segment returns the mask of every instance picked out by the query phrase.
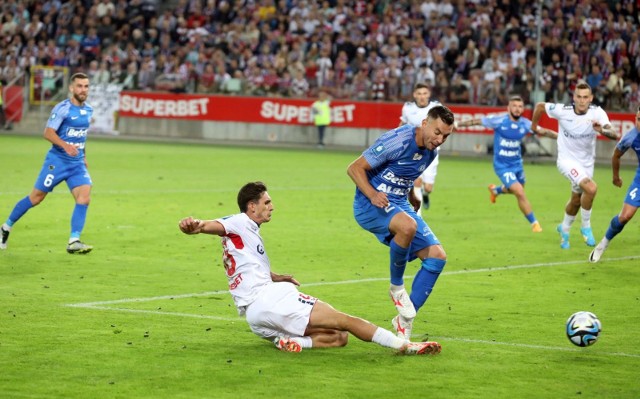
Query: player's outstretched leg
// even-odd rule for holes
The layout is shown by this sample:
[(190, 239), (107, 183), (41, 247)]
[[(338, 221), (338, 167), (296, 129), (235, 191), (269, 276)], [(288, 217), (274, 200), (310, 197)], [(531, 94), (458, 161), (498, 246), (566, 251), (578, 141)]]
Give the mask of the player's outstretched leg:
[(609, 243), (605, 236), (598, 244), (590, 254), (589, 259), (590, 263), (595, 263), (599, 261), (602, 255), (608, 247)]

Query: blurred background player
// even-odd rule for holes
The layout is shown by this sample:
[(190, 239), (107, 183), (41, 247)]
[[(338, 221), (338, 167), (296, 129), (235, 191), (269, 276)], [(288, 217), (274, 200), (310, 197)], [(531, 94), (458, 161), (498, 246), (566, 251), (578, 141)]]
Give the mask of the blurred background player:
[(77, 73), (71, 76), (69, 89), (71, 96), (57, 104), (52, 110), (44, 131), (44, 138), (53, 144), (47, 155), (40, 173), (30, 194), (22, 199), (16, 204), (5, 223), (0, 228), (1, 239), (0, 249), (6, 249), (10, 232), (12, 228), (28, 210), (42, 202), (48, 194), (61, 182), (65, 181), (75, 200), (75, 205), (71, 219), (71, 232), (67, 248), (67, 252), (71, 254), (86, 254), (94, 248), (80, 241), (80, 236), (84, 227), (89, 203), (92, 182), (86, 165), (85, 154), (86, 138), (93, 112), (93, 108), (85, 102), (89, 91), (89, 78), (83, 73)]
[(559, 129), (557, 143), (557, 166), (559, 170), (571, 183), (571, 196), (565, 207), (564, 221), (556, 227), (561, 239), (561, 248), (566, 249), (570, 248), (569, 237), (570, 230), (579, 209), (581, 214), (581, 233), (586, 245), (593, 247), (595, 243), (590, 222), (590, 218), (594, 199), (597, 192), (597, 186), (593, 178), (595, 158), (596, 136), (600, 134), (616, 141), (620, 136), (613, 129), (606, 113), (600, 106), (592, 105), (593, 95), (591, 87), (582, 80), (576, 86), (573, 97), (573, 104), (548, 103), (542, 102), (536, 104), (533, 112), (531, 130), (537, 133), (539, 120), (544, 112), (550, 117), (558, 120)]
[[(542, 227), (535, 217), (530, 202), (526, 196), (524, 188), (526, 180), (521, 151), (522, 139), (528, 134), (532, 134), (531, 127), (531, 121), (522, 116), (524, 109), (524, 102), (521, 96), (511, 96), (507, 107), (508, 115), (493, 116), (457, 122), (455, 127), (459, 128), (480, 125), (494, 130), (493, 165), (495, 173), (501, 180), (501, 186), (489, 185), (491, 203), (495, 203), (497, 196), (504, 194), (512, 194), (516, 196), (519, 208), (530, 224), (533, 232), (542, 232)], [(539, 135), (557, 139), (557, 133), (551, 130), (543, 128), (538, 128)]]
[[(422, 122), (426, 117), (429, 110), (436, 105), (442, 105), (437, 101), (430, 101), (431, 93), (430, 87), (425, 83), (418, 83), (414, 86), (413, 95), (414, 101), (405, 103), (402, 109), (400, 126), (404, 124), (409, 124), (416, 127), (421, 126)], [(437, 169), (439, 161), (439, 152), (437, 152), (435, 159), (414, 182), (414, 193), (425, 209), (429, 209), (430, 203), (429, 196), (433, 189), (437, 173)]]
[(299, 352), (304, 348), (344, 347), (348, 341), (348, 332), (362, 340), (395, 349), (401, 354), (416, 355), (440, 353), (441, 347), (437, 342), (412, 343), (395, 336), (392, 332), (378, 327), (367, 321), (338, 311), (328, 304), (318, 299), (300, 292), (295, 288), (300, 284), (290, 275), (280, 275), (272, 272), (260, 230), (261, 225), (270, 221), (274, 207), (266, 186), (261, 182), (253, 182), (243, 185), (236, 198), (241, 213), (213, 220), (203, 220), (186, 217), (179, 222), (179, 229), (186, 234), (208, 234), (222, 236), (223, 260), (231, 294), (240, 315), (244, 315), (252, 331), (257, 335), (274, 343), (279, 350), (290, 352)]
[(330, 99), (328, 93), (324, 90), (320, 90), (318, 95), (318, 99), (312, 104), (312, 113), (314, 117), (314, 122), (317, 128), (318, 134), (318, 147), (323, 149), (324, 145), (324, 139), (326, 128), (331, 122)]
[(638, 108), (636, 115), (635, 127), (625, 134), (617, 145), (612, 156), (612, 171), (613, 177), (612, 181), (615, 186), (621, 187), (623, 182), (619, 175), (620, 165), (620, 159), (629, 148), (633, 148), (636, 153), (639, 163), (635, 176), (628, 189), (624, 200), (622, 209), (619, 214), (613, 217), (605, 234), (605, 235), (591, 253), (589, 257), (589, 262), (598, 262), (604, 252), (613, 238), (622, 231), (626, 224), (632, 219), (640, 205), (640, 108)]
[[(418, 310), (424, 305), (446, 263), (446, 254), (438, 239), (417, 211), (421, 208), (419, 201), (411, 195), (415, 179), (425, 170), (437, 155), (437, 148), (444, 143), (453, 130), (454, 115), (446, 106), (433, 106), (418, 128), (407, 124), (386, 132), (348, 166), (347, 173), (356, 185), (353, 207), (354, 216), (359, 225), (376, 236), (379, 241), (390, 248), (390, 296), (399, 313), (392, 321), (398, 335), (406, 339), (411, 337), (412, 324)], [(421, 265), (413, 281), (411, 295), (405, 290), (403, 277), (407, 262), (417, 258), (421, 259)]]

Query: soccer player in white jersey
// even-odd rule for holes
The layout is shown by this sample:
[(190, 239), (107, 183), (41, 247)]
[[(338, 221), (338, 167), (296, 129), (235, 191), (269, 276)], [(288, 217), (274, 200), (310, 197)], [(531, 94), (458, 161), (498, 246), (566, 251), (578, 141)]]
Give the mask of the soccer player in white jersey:
[(87, 134), (92, 117), (93, 109), (86, 101), (89, 90), (89, 80), (87, 75), (83, 73), (77, 73), (71, 76), (69, 89), (71, 96), (57, 104), (52, 110), (44, 131), (44, 138), (53, 144), (47, 155), (39, 175), (30, 194), (17, 202), (5, 223), (0, 226), (0, 249), (6, 249), (9, 235), (13, 226), (27, 211), (41, 203), (45, 198), (58, 184), (65, 181), (75, 200), (75, 205), (71, 218), (71, 232), (66, 251), (71, 254), (85, 254), (91, 251), (93, 247), (79, 240), (84, 227), (89, 204), (92, 182), (86, 165), (85, 152), (85, 146)]
[[(414, 88), (413, 92), (414, 102), (406, 102), (403, 106), (400, 121), (400, 125), (407, 124), (418, 127), (426, 117), (429, 110), (436, 105), (442, 105), (437, 101), (430, 101), (431, 91), (430, 87), (424, 83), (417, 83)], [(429, 195), (433, 190), (439, 162), (439, 154), (437, 154), (434, 160), (414, 183), (414, 192), (417, 198), (421, 201), (424, 208), (428, 209), (430, 205)]]
[[(524, 187), (526, 182), (521, 151), (522, 139), (527, 135), (533, 133), (530, 129), (531, 121), (523, 116), (524, 108), (524, 102), (521, 96), (511, 96), (507, 108), (508, 114), (480, 118), (457, 122), (455, 129), (478, 125), (494, 129), (494, 150), (493, 163), (494, 171), (501, 181), (501, 186), (489, 185), (490, 199), (491, 203), (495, 203), (498, 195), (505, 194), (513, 194), (517, 198), (518, 206), (530, 224), (533, 232), (542, 232), (542, 227), (534, 215), (531, 205), (525, 193)], [(558, 134), (550, 129), (538, 128), (538, 134), (556, 139)]]
[(605, 235), (591, 253), (589, 257), (589, 262), (598, 262), (604, 252), (608, 247), (611, 240), (622, 231), (626, 224), (632, 219), (640, 205), (640, 107), (636, 114), (635, 127), (625, 134), (617, 145), (612, 156), (612, 171), (613, 177), (612, 181), (615, 186), (622, 187), (623, 182), (619, 175), (621, 157), (631, 148), (635, 151), (639, 164), (635, 176), (628, 189), (624, 200), (622, 209), (619, 214), (613, 217), (605, 234)]
[(580, 209), (582, 223), (581, 234), (586, 244), (591, 247), (595, 246), (590, 220), (593, 202), (597, 192), (597, 186), (593, 178), (594, 165), (595, 161), (596, 137), (599, 134), (616, 141), (620, 136), (612, 127), (606, 112), (601, 107), (591, 104), (593, 97), (592, 88), (585, 82), (581, 81), (576, 86), (573, 97), (573, 104), (567, 105), (541, 102), (536, 104), (533, 112), (531, 130), (538, 133), (540, 119), (545, 112), (549, 117), (557, 119), (559, 123), (557, 165), (559, 170), (571, 183), (572, 189), (570, 198), (566, 205), (563, 222), (556, 227), (561, 239), (561, 248), (566, 249), (570, 248), (569, 237), (570, 229)]
[(272, 272), (270, 264), (260, 232), (261, 225), (270, 221), (274, 207), (266, 186), (261, 182), (251, 182), (243, 186), (238, 193), (237, 202), (241, 213), (212, 220), (204, 220), (187, 217), (179, 221), (179, 229), (186, 234), (210, 234), (222, 237), (223, 265), (228, 279), (230, 292), (240, 315), (244, 315), (252, 331), (260, 337), (273, 342), (278, 349), (290, 352), (299, 352), (304, 348), (342, 347), (348, 343), (348, 332), (364, 341), (377, 343), (382, 346), (395, 349), (399, 353), (409, 355), (438, 354), (442, 347), (436, 342), (413, 343), (395, 336), (392, 332), (378, 327), (367, 321), (338, 311), (328, 304), (318, 299), (300, 292), (296, 287), (300, 284), (290, 275), (282, 275)]
[[(420, 204), (412, 194), (414, 181), (429, 165), (437, 155), (437, 148), (444, 143), (453, 130), (454, 115), (446, 106), (438, 105), (431, 109), (419, 127), (406, 124), (385, 133), (359, 157), (349, 165), (347, 172), (356, 185), (353, 207), (354, 216), (359, 225), (376, 236), (379, 241), (389, 247), (390, 289), (389, 293), (399, 314), (391, 321), (398, 335), (406, 339), (411, 337), (412, 324), (417, 312), (425, 303), (446, 263), (446, 254), (438, 239), (421, 216), (417, 214)], [(407, 262), (420, 258), (421, 266), (413, 281), (410, 296), (406, 291), (403, 278)]]

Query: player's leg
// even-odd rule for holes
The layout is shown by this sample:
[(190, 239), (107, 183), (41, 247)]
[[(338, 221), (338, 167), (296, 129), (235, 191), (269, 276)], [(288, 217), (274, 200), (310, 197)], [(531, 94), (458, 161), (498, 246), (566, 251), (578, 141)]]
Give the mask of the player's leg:
[(514, 181), (516, 181), (517, 177), (514, 171), (510, 169), (496, 169), (494, 165), (494, 171), (501, 181), (501, 185), (489, 184), (488, 188), (490, 195), (490, 202), (495, 203), (499, 195), (504, 194), (509, 194), (510, 192), (508, 188)]
[(18, 222), (24, 215), (27, 211), (41, 203), (48, 194), (36, 188), (34, 188), (31, 193), (20, 200), (16, 203), (5, 223), (0, 226), (0, 232), (1, 236), (0, 241), (0, 249), (6, 249), (9, 235), (14, 224)]
[(640, 185), (633, 182), (629, 188), (626, 195), (621, 212), (617, 215), (613, 217), (605, 234), (605, 235), (591, 253), (588, 259), (592, 262), (597, 262), (608, 247), (611, 240), (623, 230), (625, 226), (634, 216), (640, 204), (640, 197), (638, 193), (640, 190)]
[(580, 201), (581, 227), (581, 233), (585, 242), (588, 246), (595, 246), (596, 244), (593, 234), (590, 222), (591, 213), (593, 202), (597, 192), (597, 184), (590, 178), (585, 178), (580, 183), (580, 188), (582, 189), (582, 193)]
[(424, 209), (429, 209), (430, 205), (430, 195), (433, 190), (439, 162), (439, 153), (433, 161), (421, 175), (422, 185), (422, 205)]
[(91, 179), (85, 166), (83, 165), (77, 165), (72, 176), (67, 181), (68, 186), (74, 198), (75, 203), (71, 218), (71, 232), (67, 248), (67, 252), (71, 254), (85, 254), (91, 251), (93, 247), (82, 242), (80, 237), (85, 225), (90, 199), (92, 184)]
[(48, 193), (64, 179), (65, 175), (65, 170), (58, 165), (55, 158), (48, 155), (46, 158), (30, 194), (17, 202), (6, 221), (0, 228), (0, 249), (6, 249), (10, 232), (14, 224), (18, 222), (31, 208), (40, 204), (45, 198)]
[(506, 187), (508, 192), (516, 196), (519, 208), (530, 224), (533, 232), (542, 232), (542, 229), (534, 214), (530, 203), (525, 193), (524, 187), (526, 180), (523, 169), (513, 170), (516, 177), (516, 181), (512, 181), (511, 184)]
[(404, 280), (403, 278), (409, 254), (409, 249), (412, 241), (416, 233), (417, 225), (416, 221), (407, 212), (397, 212), (391, 219), (389, 226), (389, 232), (394, 236), (389, 244), (390, 250), (390, 295), (399, 313), (407, 318), (411, 318), (415, 317), (415, 310), (412, 305), (408, 294), (404, 286)]

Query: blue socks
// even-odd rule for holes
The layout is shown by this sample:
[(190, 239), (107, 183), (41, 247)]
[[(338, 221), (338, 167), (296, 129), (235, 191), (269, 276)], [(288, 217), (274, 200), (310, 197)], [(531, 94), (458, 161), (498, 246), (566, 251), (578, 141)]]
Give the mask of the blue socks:
[(403, 277), (406, 267), (407, 260), (409, 251), (409, 248), (403, 248), (399, 246), (396, 242), (392, 240), (390, 244), (390, 277), (391, 284), (400, 286), (404, 284)]
[(71, 239), (79, 239), (85, 223), (88, 207), (88, 205), (76, 204), (71, 218)]
[(34, 206), (33, 205), (30, 200), (28, 195), (24, 198), (17, 202), (9, 217), (6, 222), (7, 225), (11, 227), (30, 209)]
[(416, 275), (413, 282), (410, 298), (416, 310), (420, 309), (424, 304), (432, 291), (435, 284), (440, 274), (446, 263), (446, 260), (434, 258), (427, 258), (422, 261), (422, 266)]
[(529, 222), (529, 223), (533, 223), (537, 220), (536, 219), (533, 212), (530, 213), (526, 215), (525, 216)]
[(617, 215), (611, 219), (610, 225), (606, 232), (605, 237), (609, 240), (611, 240), (618, 234), (622, 231), (625, 225), (626, 224), (622, 224), (619, 220), (619, 216)]

